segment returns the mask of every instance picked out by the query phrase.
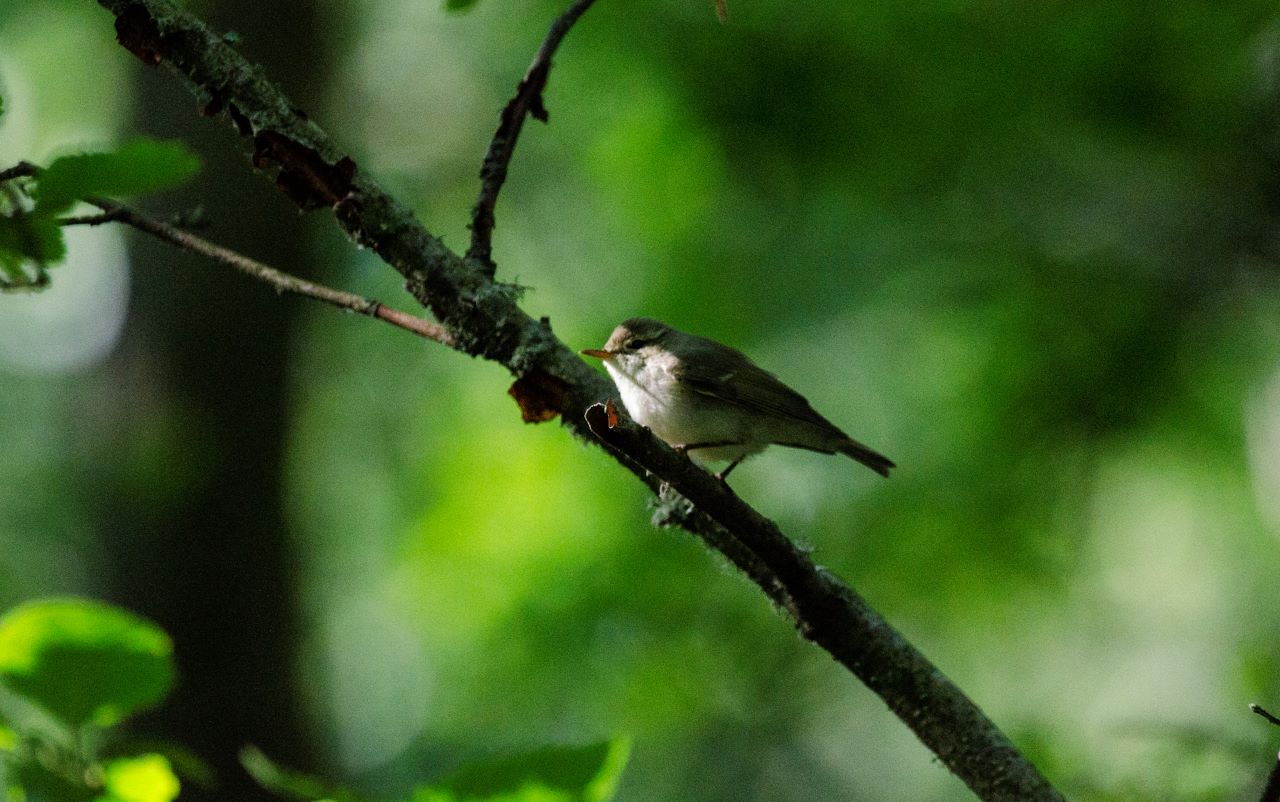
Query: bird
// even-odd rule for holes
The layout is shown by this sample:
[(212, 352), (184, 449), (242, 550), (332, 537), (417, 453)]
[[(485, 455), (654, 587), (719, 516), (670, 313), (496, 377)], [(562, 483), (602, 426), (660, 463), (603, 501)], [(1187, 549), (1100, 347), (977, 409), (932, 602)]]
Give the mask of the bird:
[(602, 348), (581, 350), (581, 354), (600, 359), (621, 394), (621, 400), (630, 416), (672, 447), (704, 462), (729, 461), (716, 476), (723, 481), (744, 459), (774, 444), (829, 454), (844, 454), (887, 478), (896, 463), (854, 439), (813, 409), (804, 397), (737, 350), (713, 340), (681, 331), (651, 317), (633, 317), (617, 325)]

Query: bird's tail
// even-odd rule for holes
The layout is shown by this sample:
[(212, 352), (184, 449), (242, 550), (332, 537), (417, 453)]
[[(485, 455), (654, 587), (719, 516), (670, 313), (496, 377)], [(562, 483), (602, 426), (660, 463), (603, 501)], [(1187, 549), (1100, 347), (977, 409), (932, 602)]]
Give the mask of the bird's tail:
[(894, 462), (881, 454), (850, 438), (836, 447), (839, 452), (846, 455), (859, 462), (885, 477), (889, 476), (891, 468), (896, 467)]

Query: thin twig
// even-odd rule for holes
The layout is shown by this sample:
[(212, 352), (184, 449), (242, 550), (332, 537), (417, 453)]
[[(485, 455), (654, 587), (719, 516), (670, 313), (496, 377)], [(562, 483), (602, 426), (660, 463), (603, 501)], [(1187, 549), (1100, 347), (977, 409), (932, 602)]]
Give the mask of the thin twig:
[(89, 215), (71, 216), (59, 219), (58, 224), (65, 227), (82, 225), (89, 226), (95, 226), (112, 222), (120, 222), (121, 220), (118, 211), (102, 212), (102, 213)]
[[(1273, 764), (1260, 798), (1260, 802), (1280, 802), (1280, 754)], [(1280, 726), (1280, 719), (1256, 703), (1250, 703), (1249, 709), (1269, 722), (1274, 725)]]
[(553, 23), (512, 98), (502, 111), (499, 126), (492, 139), (480, 171), (482, 186), (471, 213), (471, 241), (466, 257), (480, 265), (486, 276), (492, 277), (496, 268), (492, 260), (492, 234), (495, 223), (494, 210), (498, 195), (506, 179), (509, 165), (526, 116), (530, 115), (545, 123), (548, 118), (542, 96), (549, 74), (554, 53), (575, 22), (588, 10), (595, 0), (575, 0)]
[(0, 183), (6, 182), (15, 178), (35, 176), (40, 169), (35, 165), (25, 161), (21, 161), (12, 167), (0, 171)]
[(380, 302), (303, 279), (216, 244), (171, 225), (164, 223), (116, 202), (101, 198), (85, 198), (87, 202), (102, 210), (101, 214), (68, 217), (59, 221), (63, 226), (80, 225), (93, 226), (111, 222), (118, 222), (135, 228), (176, 246), (226, 265), (272, 286), (282, 293), (286, 292), (310, 298), (378, 319), (420, 336), (453, 347), (455, 338), (439, 324), (385, 306)]
[(1248, 708), (1254, 713), (1260, 716), (1269, 722), (1274, 725), (1280, 726), (1280, 719), (1256, 703), (1251, 703)]
[[(239, 133), (259, 139), (267, 129), (275, 142), (288, 145), (291, 156), (280, 169), (300, 180), (338, 164), (348, 165), (333, 209), (338, 226), (360, 245), (372, 249), (406, 278), (406, 288), (448, 326), (462, 350), (506, 366), (536, 397), (526, 400), (539, 411), (559, 411), (567, 428), (599, 444), (654, 489), (665, 479), (692, 503), (688, 512), (673, 513), (672, 519), (695, 533), (718, 532), (743, 545), (722, 550), (732, 559), (758, 560), (764, 570), (751, 579), (777, 578), (801, 615), (796, 627), (877, 692), (949, 769), (986, 802), (1060, 802), (1063, 798), (966, 696), (840, 579), (818, 566), (722, 484), (649, 434), (594, 435), (607, 429), (607, 415), (592, 403), (615, 394), (617, 390), (554, 335), (547, 324), (525, 313), (510, 287), (493, 282), (474, 259), (464, 259), (426, 229), (408, 207), (386, 193), (365, 171), (358, 170), (317, 124), (293, 111), (296, 107), (217, 33), (168, 0), (97, 0), (116, 15), (120, 43), (148, 64), (163, 63), (198, 96), (216, 93), (234, 113)], [(761, 590), (780, 601), (776, 588)]]

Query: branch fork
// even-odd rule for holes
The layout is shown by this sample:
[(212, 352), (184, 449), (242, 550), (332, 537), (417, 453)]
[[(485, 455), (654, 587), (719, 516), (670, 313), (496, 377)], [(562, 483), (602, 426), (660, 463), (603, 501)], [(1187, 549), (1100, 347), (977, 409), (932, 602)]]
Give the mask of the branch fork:
[[(269, 157), (305, 179), (282, 187), (302, 206), (330, 206), (340, 227), (357, 243), (369, 247), (406, 278), (406, 288), (442, 322), (440, 342), (506, 366), (518, 379), (511, 389), (524, 412), (541, 421), (558, 411), (566, 428), (600, 446), (656, 492), (665, 484), (691, 504), (672, 506), (669, 519), (697, 535), (741, 569), (772, 601), (788, 611), (800, 632), (874, 690), (937, 756), (982, 799), (992, 802), (1060, 802), (1063, 798), (968, 698), (864, 601), (722, 483), (599, 399), (612, 397), (616, 388), (516, 304), (518, 294), (493, 281), (492, 245), (493, 212), (525, 115), (546, 119), (542, 97), (553, 54), (573, 23), (592, 5), (593, 0), (577, 0), (555, 21), (503, 116), (482, 168), (482, 187), (473, 211), (471, 244), (465, 257), (456, 253), (427, 231), (411, 212), (355, 167), (314, 123), (304, 118), (278, 89), (212, 30), (167, 0), (97, 0), (117, 16), (121, 43), (149, 65), (166, 64), (196, 95), (208, 114), (228, 113), (240, 133), (260, 142), (264, 131), (273, 133)], [(373, 314), (385, 320), (386, 308), (376, 304)], [(129, 223), (159, 236), (156, 227)]]
[(471, 214), (471, 241), (466, 256), (481, 272), (492, 278), (497, 267), (492, 259), (492, 234), (495, 224), (494, 211), (499, 193), (507, 177), (509, 167), (526, 115), (545, 123), (549, 120), (543, 97), (555, 52), (573, 25), (593, 4), (596, 0), (576, 0), (554, 22), (511, 99), (502, 110), (499, 124), (484, 158), (480, 173), (482, 185)]

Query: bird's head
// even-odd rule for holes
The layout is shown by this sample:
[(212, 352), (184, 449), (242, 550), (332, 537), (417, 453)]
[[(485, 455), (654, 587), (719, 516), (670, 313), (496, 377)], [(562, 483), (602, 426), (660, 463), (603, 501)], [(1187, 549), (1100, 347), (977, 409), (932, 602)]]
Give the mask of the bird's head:
[(606, 364), (628, 374), (634, 374), (650, 360), (669, 352), (669, 341), (677, 332), (669, 326), (652, 318), (638, 317), (626, 320), (615, 328), (602, 349), (583, 349), (582, 354), (604, 360)]

